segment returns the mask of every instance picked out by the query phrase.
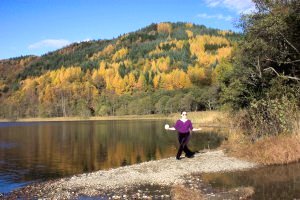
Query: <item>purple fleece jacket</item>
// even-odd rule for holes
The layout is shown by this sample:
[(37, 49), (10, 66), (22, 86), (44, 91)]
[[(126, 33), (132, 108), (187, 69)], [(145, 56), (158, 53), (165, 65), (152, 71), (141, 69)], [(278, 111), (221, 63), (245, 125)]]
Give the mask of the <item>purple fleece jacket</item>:
[(188, 133), (191, 129), (192, 131), (193, 127), (192, 124), (190, 120), (185, 121), (187, 122), (180, 121), (182, 120), (177, 120), (177, 121), (174, 127), (179, 133)]

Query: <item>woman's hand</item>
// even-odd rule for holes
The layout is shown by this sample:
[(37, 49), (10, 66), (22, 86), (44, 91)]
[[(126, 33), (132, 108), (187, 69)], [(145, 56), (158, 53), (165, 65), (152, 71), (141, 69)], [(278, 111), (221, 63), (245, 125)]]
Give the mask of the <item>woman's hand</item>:
[(173, 127), (171, 127), (167, 124), (165, 124), (165, 130), (170, 130), (174, 131), (177, 130)]
[(167, 124), (165, 124), (165, 130), (169, 130), (169, 125)]

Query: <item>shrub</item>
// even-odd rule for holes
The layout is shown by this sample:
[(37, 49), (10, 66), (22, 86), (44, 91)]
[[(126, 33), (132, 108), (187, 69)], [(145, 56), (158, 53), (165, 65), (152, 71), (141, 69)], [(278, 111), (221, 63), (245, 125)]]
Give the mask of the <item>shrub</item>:
[(297, 114), (298, 116), (299, 109), (295, 99), (288, 99), (285, 95), (284, 97), (273, 99), (267, 99), (255, 100), (251, 102), (250, 107), (246, 110), (240, 112), (236, 119), (238, 127), (242, 129), (243, 133), (251, 137), (252, 140), (256, 140), (261, 137), (266, 136), (278, 135), (284, 133), (291, 133), (295, 132), (296, 128), (296, 122), (299, 120)]

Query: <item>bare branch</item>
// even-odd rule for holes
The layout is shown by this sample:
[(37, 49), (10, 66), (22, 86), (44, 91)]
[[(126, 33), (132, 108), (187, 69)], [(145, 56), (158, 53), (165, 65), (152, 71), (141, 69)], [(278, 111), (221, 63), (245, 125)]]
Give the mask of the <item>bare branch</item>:
[(278, 32), (289, 45), (299, 54), (300, 54), (299, 50), (293, 45), (292, 44), (292, 43), (288, 41), (284, 35), (279, 31)]
[(259, 55), (257, 59), (257, 64), (256, 68), (259, 74), (259, 77), (262, 78), (262, 74), (261, 69)]
[(298, 81), (300, 81), (300, 78), (296, 77), (289, 76), (281, 75), (272, 67), (267, 67), (269, 68), (264, 69), (264, 71), (273, 71), (277, 76), (290, 79)]
[(288, 62), (282, 62), (278, 61), (268, 58), (266, 58), (267, 61), (276, 62), (274, 63), (283, 64), (290, 64), (300, 62), (300, 60), (296, 60)]

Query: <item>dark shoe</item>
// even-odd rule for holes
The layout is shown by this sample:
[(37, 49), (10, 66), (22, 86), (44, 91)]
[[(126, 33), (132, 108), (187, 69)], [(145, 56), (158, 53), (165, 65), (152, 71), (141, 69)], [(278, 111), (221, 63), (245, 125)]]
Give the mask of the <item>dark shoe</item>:
[(188, 158), (194, 158), (194, 155), (188, 155), (190, 156), (185, 156)]
[(181, 158), (180, 157), (176, 157), (176, 160), (181, 160)]
[(186, 154), (186, 157), (190, 158), (194, 157), (195, 153), (196, 152), (191, 152), (190, 154)]

